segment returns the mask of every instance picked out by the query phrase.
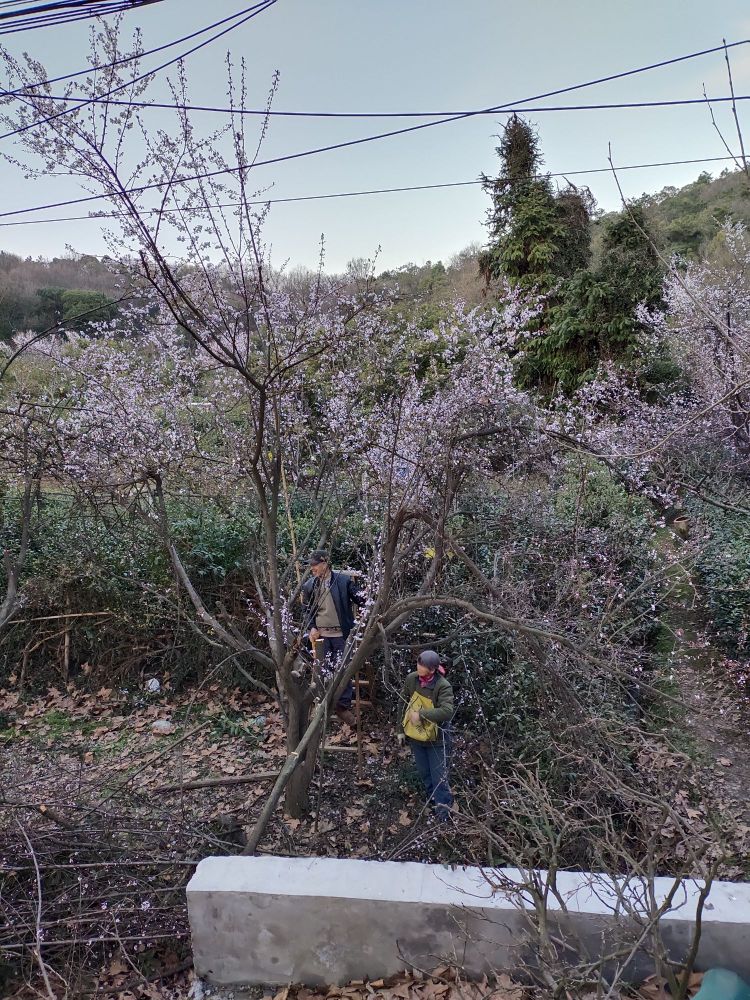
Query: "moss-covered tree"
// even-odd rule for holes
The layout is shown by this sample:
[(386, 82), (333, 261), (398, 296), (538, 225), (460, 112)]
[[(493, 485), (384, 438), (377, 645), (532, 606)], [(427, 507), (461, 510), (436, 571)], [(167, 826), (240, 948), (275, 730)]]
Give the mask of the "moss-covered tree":
[(569, 393), (594, 373), (600, 361), (628, 362), (637, 351), (643, 328), (636, 314), (639, 303), (653, 308), (660, 304), (663, 271), (642, 207), (632, 204), (628, 212), (614, 218), (605, 228), (600, 261), (593, 270), (579, 270), (566, 281), (558, 301), (548, 311), (548, 331), (534, 343), (533, 355), (537, 380)]

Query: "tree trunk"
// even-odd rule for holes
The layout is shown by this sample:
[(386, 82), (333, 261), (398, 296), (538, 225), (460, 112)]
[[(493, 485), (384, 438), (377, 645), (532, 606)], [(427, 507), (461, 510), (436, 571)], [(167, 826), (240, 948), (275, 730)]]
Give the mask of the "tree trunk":
[[(293, 806), (288, 797), (285, 801), (288, 810), (300, 807), (300, 794), (307, 798), (317, 756), (317, 752), (331, 707), (337, 700), (348, 682), (362, 666), (378, 634), (378, 626), (374, 620), (369, 625), (356, 652), (345, 670), (341, 672), (335, 685), (329, 689), (324, 699), (313, 707), (310, 703), (311, 693), (294, 686), (287, 699), (290, 720), (294, 718), (294, 726), (289, 725), (287, 741), (287, 757), (276, 782), (254, 826), (249, 834), (247, 844), (242, 853), (246, 855), (254, 854), (272, 816), (298, 769), (307, 775), (301, 782)], [(300, 729), (303, 717), (310, 720)]]
[[(316, 735), (306, 748), (302, 762), (297, 766), (286, 787), (284, 798), (284, 812), (292, 818), (300, 818), (309, 810), (309, 791), (315, 769), (318, 749), (325, 726), (319, 728)], [(311, 717), (311, 705), (298, 688), (290, 697), (288, 704), (289, 720), (286, 743), (288, 756), (295, 753), (309, 725)]]

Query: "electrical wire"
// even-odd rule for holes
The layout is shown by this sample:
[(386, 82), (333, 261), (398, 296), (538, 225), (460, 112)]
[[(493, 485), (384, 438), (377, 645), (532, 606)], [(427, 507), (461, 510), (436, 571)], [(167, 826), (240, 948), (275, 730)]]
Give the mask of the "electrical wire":
[[(253, 167), (273, 165), (397, 136), (476, 116), (484, 112), (495, 112), (529, 102), (548, 98), (631, 76), (707, 54), (725, 50), (750, 43), (750, 38), (706, 49), (576, 84), (560, 88), (516, 101), (498, 105), (492, 108), (456, 115), (397, 129), (254, 162)], [(237, 174), (249, 169), (245, 166), (235, 166), (201, 172), (167, 181), (154, 182), (129, 188), (127, 194), (137, 194), (224, 175)], [(0, 218), (29, 214), (33, 212), (106, 200), (110, 195), (100, 194), (8, 211), (0, 213)], [(35, 125), (30, 125), (18, 130), (0, 135), (0, 139), (10, 137)], [(264, 8), (277, 0), (266, 0)], [(54, 118), (69, 112), (59, 112)]]
[(4, 35), (54, 26), (66, 25), (91, 18), (125, 12), (156, 3), (163, 0), (57, 0), (59, 1), (30, 7), (24, 10), (16, 8), (10, 11), (0, 11), (0, 35)]
[[(121, 92), (179, 62), (241, 26), (259, 14), (273, 6), (279, 0), (264, 0), (248, 10), (252, 11), (233, 23), (225, 27), (220, 31), (167, 61), (113, 88), (109, 91), (94, 98), (88, 98), (82, 103), (71, 109), (65, 109), (47, 117), (17, 128), (6, 133), (0, 134), (0, 140), (15, 136), (49, 123), (67, 115), (77, 113), (85, 107), (114, 94)], [(227, 19), (217, 23), (225, 24)]]
[[(468, 180), (457, 182), (450, 182), (328, 193), (322, 194), (260, 199), (246, 202), (250, 205), (261, 205), (280, 204), (418, 191), (434, 190), (481, 185), (483, 180)], [(0, 222), (0, 228), (24, 225), (59, 223), (78, 221), (91, 221), (127, 217), (127, 212), (110, 212), (85, 215)], [(617, 171), (626, 171), (677, 165), (688, 165), (732, 161), (736, 159), (731, 156), (721, 156), (624, 165), (616, 167)], [(612, 173), (610, 166), (549, 173), (544, 176), (566, 178), (601, 173)], [(157, 215), (184, 212), (182, 208), (142, 209), (142, 215)], [(203, 207), (214, 209), (239, 208), (241, 203), (233, 202), (225, 202)], [(1, 213), (1, 217), (13, 213)]]
[[(352, 141), (349, 145), (390, 137), (480, 115), (492, 114), (525, 102), (540, 100), (613, 81), (721, 51), (725, 52), (730, 49), (750, 43), (750, 38), (697, 51), (595, 79), (580, 84), (572, 85), (512, 102), (472, 111), (462, 112), (404, 128)], [(76, 112), (82, 108), (102, 99), (109, 95), (99, 95), (95, 98), (81, 98), (82, 103), (74, 108), (63, 111), (49, 117), (0, 135), (0, 140), (5, 139), (37, 127), (64, 115)], [(20, 96), (24, 92), (35, 88), (41, 84), (33, 84), (20, 88), (13, 92), (13, 96)], [(113, 94), (134, 82), (108, 92)], [(168, 63), (151, 72), (157, 72), (172, 63)], [(267, 0), (268, 6), (277, 0)], [(320, 151), (327, 151), (330, 147), (323, 147)], [(11, 96), (10, 91), (4, 96)]]
[[(133, 7), (140, 3), (149, 2), (149, 0), (49, 0), (45, 3), (40, 4), (35, 0), (3, 0), (0, 4), (0, 19), (41, 13), (58, 10), (88, 8), (119, 2), (130, 2)], [(14, 7), (13, 11), (3, 13), (3, 8)]]
[(500, 110), (452, 111), (380, 112), (283, 111), (279, 110), (237, 108), (172, 102), (158, 102), (115, 100), (107, 98), (80, 98), (69, 96), (44, 94), (44, 100), (63, 102), (75, 102), (83, 104), (102, 104), (143, 109), (174, 110), (187, 113), (202, 112), (243, 116), (338, 119), (422, 118), (467, 115), (476, 116), (498, 114), (528, 114), (532, 113), (656, 108), (701, 105), (750, 100), (750, 95), (736, 95), (655, 101), (572, 105), (504, 107)]
[(188, 34), (148, 50), (140, 51), (110, 62), (101, 64), (94, 64), (74, 72), (40, 80), (30, 84), (25, 84), (17, 89), (0, 91), (0, 98), (6, 98), (25, 94), (29, 97), (29, 91), (57, 83), (75, 79), (79, 77), (112, 69), (159, 53), (191, 40), (205, 33), (230, 22), (264, 5), (266, 0), (259, 1), (226, 17)]

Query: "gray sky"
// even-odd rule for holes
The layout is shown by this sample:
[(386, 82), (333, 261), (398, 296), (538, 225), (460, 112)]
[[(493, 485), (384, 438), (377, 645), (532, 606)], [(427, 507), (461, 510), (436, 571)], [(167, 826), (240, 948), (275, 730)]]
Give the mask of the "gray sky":
[[(750, 10), (742, 0), (567, 0), (526, 0), (522, 3), (481, 0), (278, 0), (278, 4), (186, 62), (193, 102), (226, 105), (224, 66), (227, 49), (249, 63), (249, 105), (262, 107), (274, 69), (281, 74), (275, 109), (348, 111), (464, 110), (492, 106), (720, 44), (750, 37)], [(276, 263), (316, 265), (321, 234), (325, 234), (328, 269), (340, 271), (351, 257), (371, 257), (380, 246), (379, 268), (448, 258), (470, 243), (483, 240), (487, 199), (479, 186), (274, 205), (266, 231)], [(257, 187), (272, 185), (269, 198), (365, 189), (471, 180), (496, 170), (495, 137), (504, 116), (475, 118), (257, 170)], [(558, 172), (606, 166), (608, 142), (618, 164), (725, 155), (705, 106), (683, 108), (535, 113), (527, 116), (538, 125), (547, 170)], [(717, 54), (540, 102), (547, 105), (700, 98), (704, 82), (710, 95), (728, 94), (724, 56)], [(166, 0), (126, 15), (125, 27), (140, 26), (148, 49), (247, 6), (236, 0)], [(275, 119), (262, 156), (271, 157), (388, 130), (412, 121)], [(0, 230), (0, 248), (23, 255), (50, 256), (72, 249), (96, 254), (104, 251), (97, 220), (74, 223), (7, 227)], [(13, 53), (28, 51), (54, 74), (80, 69), (88, 63), (86, 24), (10, 35), (2, 40)], [(78, 196), (82, 192), (72, 180), (25, 181), (17, 168), (3, 162), (0, 167), (5, 210)], [(630, 196), (692, 181), (703, 168), (695, 164), (622, 173), (624, 192)], [(602, 209), (616, 208), (619, 199), (610, 175), (598, 174), (574, 179), (588, 184)], [(750, 45), (732, 51), (735, 92), (750, 95)], [(716, 108), (716, 116), (732, 146), (737, 146), (729, 107)], [(196, 115), (197, 128), (208, 132), (217, 122), (208, 115)], [(154, 99), (170, 99), (161, 78), (149, 92)], [(750, 102), (740, 103), (740, 117), (750, 124)], [(705, 165), (715, 175), (722, 164)]]

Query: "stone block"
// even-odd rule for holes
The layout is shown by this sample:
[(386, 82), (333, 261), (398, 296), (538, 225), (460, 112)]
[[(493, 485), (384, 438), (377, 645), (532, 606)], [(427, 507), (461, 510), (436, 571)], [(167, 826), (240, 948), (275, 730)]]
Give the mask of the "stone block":
[[(202, 860), (188, 886), (187, 895), (196, 972), (210, 982), (221, 985), (303, 983), (314, 986), (385, 977), (409, 967), (428, 971), (447, 961), (474, 977), (493, 972), (527, 970), (539, 964), (539, 951), (533, 931), (533, 912), (520, 871), (512, 869), (473, 869), (421, 864), (320, 858), (218, 857)], [(635, 879), (619, 886), (606, 876), (564, 872), (557, 874), (556, 893), (550, 895), (546, 916), (553, 933), (580, 957), (597, 960), (626, 938), (635, 942), (645, 929), (645, 887)], [(721, 966), (750, 977), (750, 884), (715, 883), (704, 914), (698, 967)], [(679, 887), (670, 910), (660, 921), (661, 935), (674, 961), (684, 958), (693, 936), (699, 885), (688, 881)], [(654, 971), (648, 955), (636, 949), (627, 971), (635, 980)], [(670, 879), (657, 879), (656, 898), (665, 898), (675, 883)], [(542, 885), (548, 877), (539, 872)]]

